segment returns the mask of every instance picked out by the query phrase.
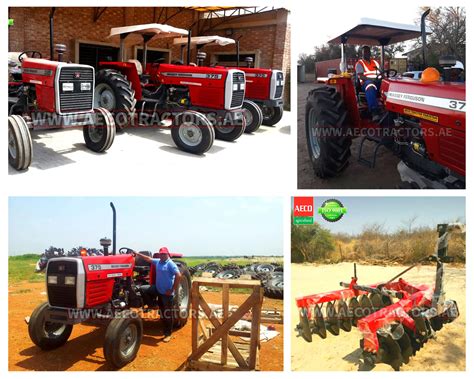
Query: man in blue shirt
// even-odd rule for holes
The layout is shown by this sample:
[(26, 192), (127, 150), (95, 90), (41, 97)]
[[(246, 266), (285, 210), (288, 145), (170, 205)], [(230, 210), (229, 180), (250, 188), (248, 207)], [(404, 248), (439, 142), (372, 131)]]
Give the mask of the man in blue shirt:
[(144, 303), (150, 306), (154, 301), (158, 296), (158, 304), (164, 324), (164, 342), (168, 342), (171, 340), (171, 336), (173, 324), (173, 300), (181, 279), (181, 274), (176, 264), (171, 260), (169, 252), (165, 246), (159, 249), (159, 258), (157, 259), (138, 253), (135, 255), (139, 255), (148, 262), (155, 266), (156, 279), (154, 283), (149, 286), (143, 293)]

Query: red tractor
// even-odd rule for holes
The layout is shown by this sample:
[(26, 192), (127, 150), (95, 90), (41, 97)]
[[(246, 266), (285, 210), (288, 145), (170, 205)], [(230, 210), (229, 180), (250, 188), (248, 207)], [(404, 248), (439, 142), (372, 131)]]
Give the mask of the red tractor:
[[(305, 124), (308, 151), (316, 175), (321, 178), (330, 178), (341, 174), (348, 166), (353, 137), (362, 137), (358, 151), (358, 162), (375, 168), (377, 153), (382, 146), (392, 150), (401, 160), (397, 167), (405, 187), (412, 188), (465, 188), (465, 119), (466, 109), (465, 84), (439, 80), (430, 82), (398, 77), (395, 70), (378, 69), (378, 79), (381, 83), (379, 95), (382, 117), (377, 121), (372, 120), (363, 91), (357, 77), (346, 72), (345, 44), (381, 46), (381, 68), (385, 67), (384, 56), (385, 46), (422, 36), (424, 57), (426, 48), (426, 35), (425, 20), (429, 10), (422, 15), (421, 26), (403, 25), (363, 18), (361, 23), (328, 42), (341, 44), (341, 74), (329, 78), (326, 83), (310, 91), (307, 98)], [(374, 150), (369, 158), (361, 156), (366, 140), (375, 142)], [(448, 66), (455, 63), (440, 59), (440, 65)]]
[[(456, 301), (446, 299), (444, 289), (444, 263), (452, 262), (453, 258), (448, 255), (448, 245), (449, 235), (454, 232), (464, 232), (464, 226), (459, 224), (439, 224), (437, 228), (439, 236), (437, 254), (424, 258), (388, 281), (367, 285), (359, 285), (355, 263), (354, 266), (354, 275), (350, 283), (339, 283), (345, 289), (300, 297), (295, 300), (299, 311), (300, 321), (296, 329), (306, 341), (311, 342), (314, 334), (325, 339), (328, 332), (336, 336), (340, 335), (340, 330), (348, 332), (355, 326), (362, 335), (360, 343), (365, 369), (369, 369), (378, 363), (387, 363), (397, 372), (403, 364), (408, 364), (411, 357), (431, 339), (435, 339), (435, 332), (441, 330), (444, 324), (453, 322), (460, 314)], [(400, 277), (423, 262), (436, 262), (436, 275), (434, 284), (410, 284)]]
[[(153, 125), (163, 126), (171, 119), (172, 124), (171, 131), (174, 142), (182, 150), (196, 154), (203, 154), (211, 147), (215, 138), (232, 141), (241, 136), (245, 129), (245, 120), (241, 110), (245, 95), (245, 74), (239, 70), (228, 70), (221, 68), (198, 67), (180, 62), (173, 64), (165, 64), (158, 62), (147, 63), (147, 44), (154, 38), (179, 36), (189, 34), (186, 30), (159, 24), (148, 24), (113, 28), (109, 38), (120, 38), (121, 62), (100, 62), (96, 82), (95, 94), (96, 104), (112, 111), (117, 119), (121, 115), (126, 115), (117, 125), (124, 126), (138, 118), (138, 125)], [(137, 36), (143, 43), (143, 63), (136, 60), (124, 61), (124, 48), (126, 42), (136, 44)]]
[[(40, 305), (33, 311), (28, 324), (28, 330), (31, 341), (44, 350), (52, 350), (65, 344), (70, 336), (74, 325), (82, 322), (107, 324), (104, 345), (104, 356), (108, 363), (117, 368), (122, 367), (134, 360), (139, 350), (143, 334), (143, 323), (137, 311), (142, 310), (148, 312), (157, 309), (157, 303), (145, 304), (143, 294), (150, 283), (154, 283), (155, 279), (154, 265), (151, 265), (138, 256), (134, 258), (134, 250), (122, 247), (116, 255), (116, 213), (114, 205), (110, 202), (113, 212), (113, 240), (105, 238), (100, 240), (104, 252), (104, 256), (63, 257), (49, 259), (46, 271), (46, 284), (48, 301)], [(174, 297), (173, 318), (174, 327), (179, 328), (185, 325), (189, 316), (191, 279), (186, 263), (179, 261), (175, 261), (182, 275), (178, 290)], [(170, 254), (175, 258), (182, 257), (182, 254)], [(109, 255), (109, 248), (113, 241), (111, 255)]]
[[(274, 69), (252, 68), (253, 60), (251, 57), (246, 57), (247, 67), (240, 67), (240, 44), (238, 39), (236, 40), (219, 36), (200, 36), (191, 38), (190, 46), (197, 46), (197, 55), (202, 54), (199, 50), (207, 46), (211, 46), (215, 45), (224, 46), (231, 44), (236, 44), (237, 69), (244, 71), (246, 75), (246, 91), (245, 95), (244, 110), (248, 101), (258, 105), (261, 111), (263, 119), (261, 123), (267, 126), (272, 126), (279, 122), (283, 115), (283, 91), (285, 82), (283, 71)], [(173, 44), (178, 44), (184, 47), (187, 43), (185, 38), (176, 38)], [(252, 108), (249, 105), (246, 109), (256, 117)], [(254, 129), (249, 127), (247, 122), (246, 132)], [(201, 60), (206, 57), (201, 55)]]
[(58, 61), (42, 59), (41, 53), (37, 51), (24, 51), (17, 57), (22, 66), (13, 74), (8, 89), (9, 95), (8, 140), (9, 164), (17, 170), (25, 170), (30, 166), (33, 156), (33, 147), (30, 129), (39, 130), (62, 127), (82, 127), (86, 147), (95, 152), (104, 152), (110, 148), (115, 138), (115, 125), (113, 117), (106, 109), (98, 107), (94, 109), (94, 96), (95, 74), (93, 67), (85, 65), (67, 63), (60, 61), (65, 49), (65, 45), (56, 45), (58, 54)]

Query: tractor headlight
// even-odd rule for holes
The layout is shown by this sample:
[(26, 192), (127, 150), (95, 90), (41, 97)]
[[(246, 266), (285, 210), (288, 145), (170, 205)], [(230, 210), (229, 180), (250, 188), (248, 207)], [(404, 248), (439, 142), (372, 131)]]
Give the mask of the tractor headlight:
[(66, 276), (65, 279), (65, 285), (75, 285), (75, 277), (73, 276)]
[(48, 276), (48, 280), (47, 278), (48, 284), (57, 284), (57, 276)]
[(74, 83), (64, 83), (63, 82), (62, 87), (63, 92), (70, 92), (74, 91)]
[(91, 83), (89, 82), (84, 82), (82, 83), (81, 84), (81, 91), (90, 91), (91, 89)]

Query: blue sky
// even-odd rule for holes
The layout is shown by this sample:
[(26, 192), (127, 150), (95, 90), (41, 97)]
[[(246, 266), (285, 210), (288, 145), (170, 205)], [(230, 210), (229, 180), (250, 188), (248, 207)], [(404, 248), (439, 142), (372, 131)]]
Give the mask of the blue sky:
[(362, 231), (364, 225), (375, 223), (383, 223), (387, 231), (395, 231), (399, 228), (404, 226), (404, 222), (412, 217), (416, 216), (414, 227), (426, 226), (435, 227), (438, 223), (459, 221), (465, 224), (465, 201), (464, 197), (335, 197), (340, 200), (347, 209), (347, 213), (339, 221), (332, 223), (325, 221), (321, 216), (317, 214), (317, 210), (327, 198), (319, 197), (315, 197), (314, 203), (315, 213), (314, 221), (325, 227), (334, 233), (342, 232), (352, 234), (357, 234)]
[(108, 202), (113, 201), (117, 210), (117, 247), (125, 246), (138, 250), (148, 250), (155, 251), (162, 246), (168, 246), (170, 251), (183, 253), (187, 256), (206, 255), (283, 255), (283, 199), (275, 197), (215, 197), (211, 198), (169, 197), (120, 197), (116, 198), (94, 197), (14, 197), (9, 199), (9, 255), (29, 253), (41, 253), (51, 245), (68, 249), (79, 245), (100, 248), (99, 239), (106, 236), (112, 238), (112, 212)]

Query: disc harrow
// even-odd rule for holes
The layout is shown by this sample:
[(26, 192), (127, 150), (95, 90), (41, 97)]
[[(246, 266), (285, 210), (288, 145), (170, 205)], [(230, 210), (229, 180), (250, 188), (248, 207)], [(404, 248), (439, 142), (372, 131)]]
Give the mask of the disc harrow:
[(314, 334), (325, 340), (330, 335), (338, 336), (344, 332), (350, 332), (354, 326), (361, 332), (363, 337), (360, 342), (365, 367), (372, 367), (379, 362), (390, 365), (395, 371), (399, 371), (402, 365), (409, 363), (411, 357), (415, 355), (429, 339), (447, 323), (454, 321), (460, 314), (455, 300), (445, 300), (443, 288), (444, 263), (452, 262), (452, 258), (447, 256), (447, 239), (449, 233), (459, 228), (458, 224), (439, 224), (438, 229), (439, 234), (437, 255), (433, 255), (423, 259), (425, 261), (436, 262), (436, 285), (420, 284), (411, 284), (399, 277), (417, 265), (412, 266), (388, 281), (369, 285), (358, 285), (357, 267), (354, 263), (354, 275), (349, 283), (340, 282), (342, 289), (298, 298), (296, 302), (299, 309), (299, 323), (296, 330), (306, 341), (311, 342)]

